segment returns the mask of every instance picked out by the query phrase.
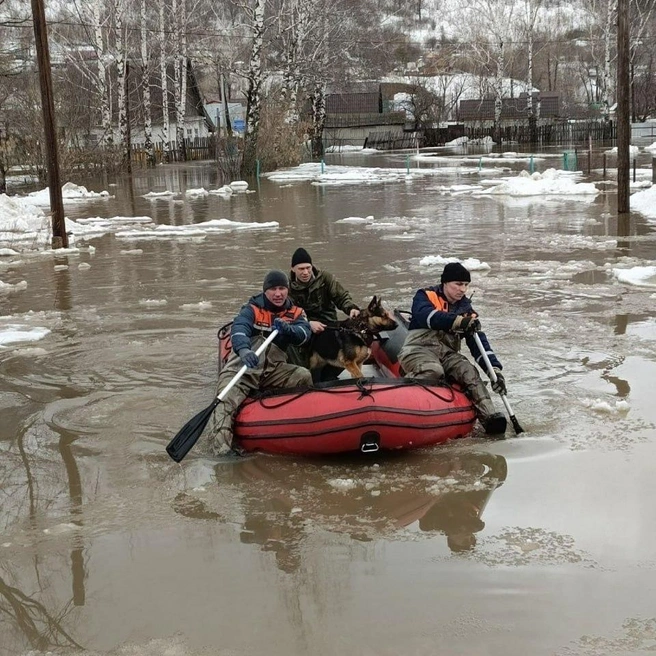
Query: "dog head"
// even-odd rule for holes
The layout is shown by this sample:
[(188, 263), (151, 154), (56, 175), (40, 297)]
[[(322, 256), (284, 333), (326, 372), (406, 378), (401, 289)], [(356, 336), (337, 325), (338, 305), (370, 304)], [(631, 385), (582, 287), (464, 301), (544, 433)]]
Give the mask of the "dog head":
[(375, 333), (385, 330), (394, 330), (397, 326), (397, 322), (387, 310), (383, 306), (381, 297), (374, 296), (370, 302), (366, 309), (362, 310), (359, 317), (368, 330)]

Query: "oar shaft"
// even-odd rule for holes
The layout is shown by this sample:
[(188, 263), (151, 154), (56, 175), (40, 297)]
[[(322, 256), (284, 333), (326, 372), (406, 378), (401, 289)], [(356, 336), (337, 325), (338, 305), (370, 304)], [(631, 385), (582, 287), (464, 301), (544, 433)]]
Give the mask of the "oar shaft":
[[(237, 373), (219, 394), (216, 398), (217, 401), (222, 401), (229, 392), (240, 379), (247, 370), (249, 368), (244, 364)], [(254, 353), (259, 357), (273, 341), (278, 334), (278, 330), (273, 330), (272, 332), (258, 348)]]
[[(498, 379), (493, 367), (485, 350), (481, 340), (477, 332), (473, 332), (473, 336), (480, 353), (485, 363), (488, 374), (493, 384), (497, 382)], [(514, 413), (505, 394), (500, 394), (502, 400), (509, 416), (514, 419)]]

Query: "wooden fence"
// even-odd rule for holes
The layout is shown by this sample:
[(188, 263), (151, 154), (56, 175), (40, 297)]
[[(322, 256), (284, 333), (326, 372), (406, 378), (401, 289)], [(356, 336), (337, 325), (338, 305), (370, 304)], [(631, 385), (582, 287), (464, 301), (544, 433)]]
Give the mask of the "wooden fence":
[(374, 148), (380, 150), (390, 150), (414, 148), (422, 144), (417, 144), (420, 137), (419, 133), (415, 132), (391, 131), (383, 132), (370, 132), (364, 142), (364, 148)]
[[(184, 150), (182, 156), (177, 147), (177, 141), (169, 142), (168, 157), (165, 151), (165, 146), (164, 142), (156, 142), (154, 145), (155, 164), (165, 163), (165, 162), (190, 161), (216, 159), (217, 151), (217, 139), (213, 136), (207, 137), (200, 137), (184, 140)], [(132, 160), (135, 165), (148, 166), (148, 154), (143, 145), (132, 145)]]
[(594, 141), (609, 141), (616, 138), (616, 123), (600, 121), (584, 121), (571, 123), (556, 123), (540, 125), (533, 127), (525, 124), (519, 125), (505, 126), (500, 128), (488, 127), (465, 127), (465, 135), (470, 139), (477, 139), (490, 137), (497, 143), (511, 142), (518, 143), (535, 143), (545, 145), (558, 145), (572, 143), (586, 143), (590, 138)]

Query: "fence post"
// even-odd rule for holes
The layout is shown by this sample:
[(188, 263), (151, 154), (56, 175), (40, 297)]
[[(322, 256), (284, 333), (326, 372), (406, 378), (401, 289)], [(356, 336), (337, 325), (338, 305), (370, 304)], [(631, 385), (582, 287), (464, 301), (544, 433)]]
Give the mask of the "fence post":
[(325, 163), (323, 159), (321, 159), (321, 174), (323, 175), (324, 173)]
[(652, 183), (656, 185), (656, 157), (652, 157)]
[(634, 157), (633, 164), (633, 180), (634, 184), (636, 182), (637, 170), (637, 161)]
[(256, 180), (258, 180), (259, 182), (260, 176), (260, 160), (258, 159), (256, 159)]
[(568, 170), (568, 155), (566, 150), (563, 154), (563, 170), (566, 171)]
[(529, 171), (532, 175), (534, 173), (535, 169), (534, 163), (534, 159), (533, 155), (530, 156), (529, 167)]
[(603, 154), (603, 177), (604, 181), (606, 179), (607, 165), (607, 155), (605, 151)]
[(480, 157), (479, 160), (478, 171), (480, 172), (482, 169), (482, 157)]

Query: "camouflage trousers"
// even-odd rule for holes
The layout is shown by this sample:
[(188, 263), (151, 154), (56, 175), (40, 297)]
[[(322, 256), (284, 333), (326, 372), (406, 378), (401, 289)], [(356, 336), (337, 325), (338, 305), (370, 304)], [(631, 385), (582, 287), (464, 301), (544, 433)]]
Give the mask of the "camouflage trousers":
[[(272, 388), (309, 386), (313, 383), (309, 370), (299, 366), (287, 363), (285, 353), (275, 345), (271, 345), (268, 350), (260, 359), (260, 366), (247, 370), (219, 404), (215, 410), (209, 431), (211, 448), (215, 456), (227, 454), (232, 447), (234, 417), (241, 404), (251, 392)], [(242, 367), (242, 363), (238, 356), (233, 354), (220, 373), (217, 386), (217, 395), (222, 391)]]
[(488, 391), (475, 365), (464, 356), (459, 353), (441, 346), (409, 343), (407, 339), (399, 354), (399, 361), (405, 372), (406, 377), (423, 379), (437, 382), (450, 381), (458, 383), (473, 403), (479, 421), (483, 422), (496, 411)]

